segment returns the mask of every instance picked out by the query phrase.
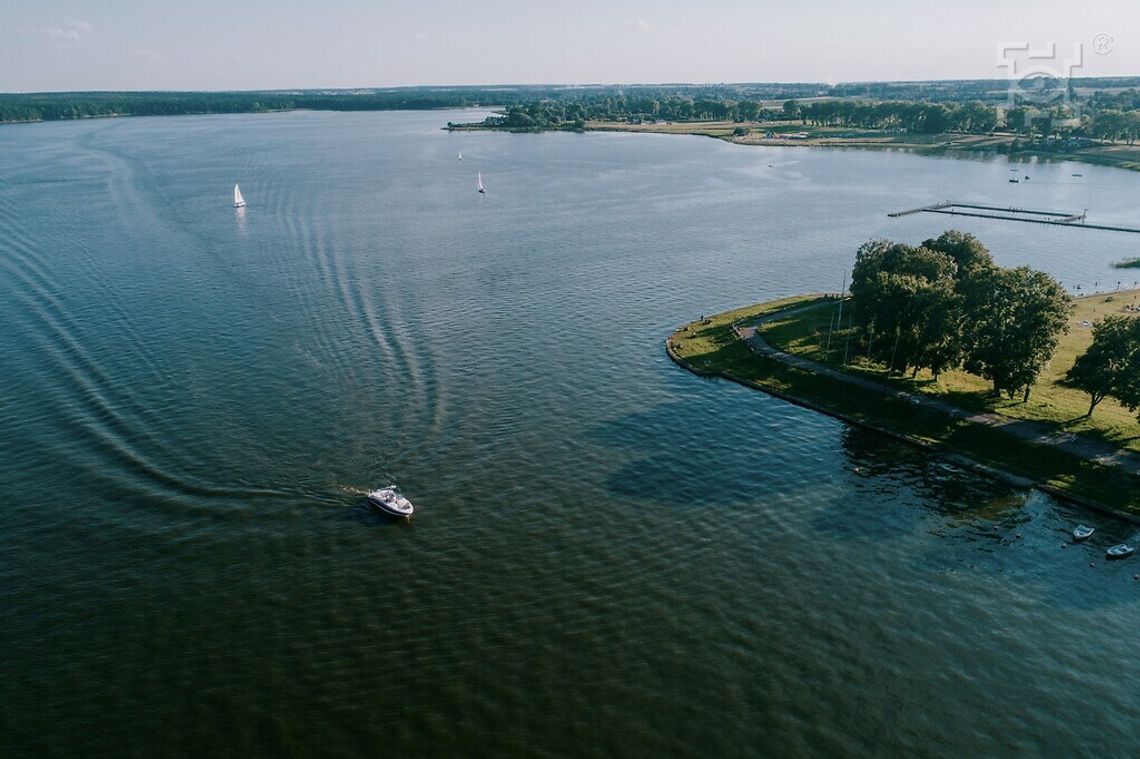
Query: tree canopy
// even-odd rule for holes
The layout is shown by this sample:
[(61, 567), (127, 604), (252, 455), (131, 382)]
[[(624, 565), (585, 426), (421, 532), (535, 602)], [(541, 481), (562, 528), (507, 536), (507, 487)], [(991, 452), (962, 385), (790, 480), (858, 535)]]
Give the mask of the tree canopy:
[(974, 235), (956, 230), (948, 230), (940, 236), (923, 241), (922, 247), (946, 254), (952, 258), (957, 266), (957, 279), (961, 280), (970, 274), (981, 269), (992, 267), (994, 263), (992, 256), (987, 248)]
[(992, 381), (994, 392), (1004, 392), (1011, 396), (1020, 390), (1027, 401), (1033, 384), (1055, 351), (1060, 335), (1067, 330), (1067, 319), (1072, 309), (1072, 299), (1055, 279), (1045, 273), (1022, 266), (1012, 270), (993, 267), (981, 269), (963, 280), (963, 312), (965, 328), (965, 369)]
[(1093, 343), (1076, 361), (1066, 375), (1065, 383), (1090, 394), (1090, 404), (1087, 415), (1091, 416), (1098, 404), (1106, 397), (1112, 395), (1133, 411), (1140, 407), (1140, 319), (1114, 315), (1105, 318), (1093, 327)]
[(866, 243), (858, 250), (851, 286), (856, 318), (870, 337), (868, 350), (887, 363), (890, 371), (904, 371), (909, 366), (941, 371), (946, 367), (945, 347), (955, 340), (946, 332), (954, 326), (942, 316), (953, 299), (956, 265), (949, 255), (933, 250), (880, 240)]
[(916, 247), (887, 240), (870, 241), (858, 249), (851, 284), (854, 318), (861, 330), (867, 354), (886, 364), (889, 372), (928, 369), (937, 377), (941, 372), (960, 366), (991, 381), (995, 392), (1024, 392), (1027, 399), (1030, 389), (1056, 348), (1071, 309), (1071, 299), (1050, 275), (1027, 268), (1003, 269), (996, 266), (988, 250), (973, 235), (951, 230)]

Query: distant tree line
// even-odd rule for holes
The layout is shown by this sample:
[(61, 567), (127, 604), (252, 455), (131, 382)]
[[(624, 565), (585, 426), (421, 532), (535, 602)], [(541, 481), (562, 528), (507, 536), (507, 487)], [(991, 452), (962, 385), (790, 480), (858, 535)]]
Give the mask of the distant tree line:
[(1133, 145), (1140, 136), (1140, 91), (1130, 90), (1104, 97), (1098, 92), (1084, 102), (1071, 101), (1048, 106), (1017, 101), (1000, 105), (988, 104), (978, 100), (959, 103), (915, 101), (822, 100), (802, 104), (791, 101), (785, 104), (782, 114), (785, 118), (799, 118), (805, 125), (854, 127), (873, 129), (894, 129), (930, 134), (949, 132), (975, 134), (993, 133), (998, 130), (1015, 133), (1029, 139), (1048, 138), (1058, 143), (1073, 139), (1123, 141)]
[(682, 122), (708, 120), (751, 121), (771, 117), (756, 100), (739, 100), (673, 95), (658, 97), (642, 95), (605, 95), (577, 101), (549, 100), (509, 106), (502, 114), (489, 117), (485, 125), (520, 131), (536, 131), (550, 129), (582, 129), (588, 120), (640, 122), (669, 121)]
[[(1100, 109), (1087, 105), (1082, 110), (1073, 105), (1044, 108), (1030, 105), (1000, 106), (979, 101), (956, 103), (922, 101), (883, 101), (827, 99), (802, 102), (791, 98), (778, 107), (765, 105), (757, 100), (671, 95), (661, 98), (644, 95), (601, 95), (577, 100), (549, 99), (511, 105), (484, 120), (483, 126), (519, 131), (540, 131), (554, 129), (583, 129), (586, 121), (614, 121), (632, 123), (714, 121), (754, 122), (795, 120), (806, 126), (838, 127), (934, 134), (946, 133), (989, 134), (1001, 130), (1032, 140), (1050, 140), (1071, 149), (1071, 140), (1125, 141), (1130, 145), (1140, 138), (1140, 109), (1126, 111), (1115, 108)], [(1122, 98), (1119, 102), (1126, 105), (1131, 101)]]
[(17, 94), (0, 94), (0, 121), (12, 122), (61, 120), (116, 116), (143, 116), (199, 114), (246, 113), (300, 109), (348, 111), (391, 110), (417, 110), (474, 106), (483, 103), (499, 104), (501, 99), (479, 99), (489, 94), (483, 91), (398, 89), (389, 91), (291, 92), (233, 92), (211, 93), (181, 92), (96, 92)]
[[(565, 86), (530, 85), (439, 87), (411, 87), (376, 89), (220, 92), (77, 92), (0, 94), (0, 122), (36, 121), (121, 116), (173, 115), (215, 113), (245, 113), (299, 109), (349, 111), (386, 110), (416, 110), (486, 106), (506, 107), (544, 102), (574, 103), (597, 98), (610, 99), (610, 108), (621, 110), (631, 108), (624, 101), (645, 103), (649, 100), (665, 100), (674, 95), (686, 99), (706, 100), (715, 104), (727, 99), (743, 99), (742, 93), (751, 93), (750, 97), (812, 97), (827, 91), (826, 85), (808, 84), (746, 84), (742, 85), (611, 85)], [(707, 118), (709, 113), (681, 106), (676, 118)]]
[[(502, 113), (489, 119), (486, 125), (521, 131), (581, 128), (587, 120), (630, 121), (680, 121), (723, 120), (741, 122), (797, 120), (806, 125), (906, 130), (923, 133), (953, 132), (982, 133), (998, 129), (1010, 130), (1032, 140), (1089, 139), (1132, 142), (1140, 137), (1140, 77), (1071, 80), (1042, 79), (1043, 87), (1010, 102), (1010, 82), (1003, 80), (861, 83), (852, 84), (780, 83), (555, 86), (537, 85), (227, 92), (89, 92), (0, 94), (0, 122), (70, 119), (135, 115), (171, 115), (209, 113), (244, 113), (298, 109), (358, 111), (367, 110), (412, 110), (490, 106), (501, 108)], [(1093, 93), (1081, 100), (1076, 87)]]
[(959, 104), (916, 101), (825, 100), (791, 107), (786, 110), (801, 118), (805, 124), (833, 126), (838, 125), (876, 129), (896, 129), (922, 133), (962, 132), (971, 133), (991, 133), (1002, 121), (1002, 112), (995, 106), (976, 101)]
[[(1036, 150), (1068, 150), (1101, 141), (1134, 143), (1140, 136), (1140, 78), (1079, 80), (1083, 89), (1102, 83), (1106, 86), (1132, 85), (1132, 89), (1096, 90), (1086, 98), (1079, 96), (1074, 82), (1044, 78), (1041, 85), (1023, 94), (1016, 89), (1011, 93), (1009, 80), (979, 80), (971, 82), (884, 83), (849, 85), (785, 85), (785, 91), (753, 85), (694, 85), (580, 88), (531, 92), (532, 99), (521, 98), (485, 120), (483, 126), (519, 131), (540, 131), (554, 129), (583, 129), (587, 120), (635, 123), (661, 121), (680, 122), (709, 120), (743, 122), (797, 121), (806, 126), (890, 130), (929, 134), (949, 133), (986, 134), (999, 131), (1019, 136), (1012, 149), (1024, 147), (1023, 138)], [(781, 105), (773, 104), (785, 96)]]

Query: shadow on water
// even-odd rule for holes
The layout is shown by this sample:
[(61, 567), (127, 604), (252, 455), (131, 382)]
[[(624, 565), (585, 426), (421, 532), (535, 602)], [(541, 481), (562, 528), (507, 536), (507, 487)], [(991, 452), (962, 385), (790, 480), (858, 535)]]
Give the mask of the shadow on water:
[[(1137, 538), (1134, 525), (1061, 503), (1045, 494), (981, 475), (928, 452), (866, 429), (846, 425), (762, 395), (751, 399), (743, 389), (741, 404), (672, 402), (615, 418), (590, 430), (590, 437), (620, 458), (627, 453), (633, 458), (616, 466), (604, 485), (615, 496), (673, 508), (760, 509), (770, 503), (786, 520), (806, 517), (809, 534), (830, 543), (856, 563), (863, 551), (888, 552), (917, 571), (945, 574), (964, 572), (1019, 586), (1055, 606), (1091, 610), (1134, 600), (1132, 574), (1138, 570), (1129, 561), (1105, 563), (1105, 547)], [(1070, 530), (1081, 522), (1097, 527), (1093, 540), (1073, 545)], [(794, 507), (796, 515), (781, 510)]]
[[(825, 417), (803, 419), (808, 413), (790, 405), (784, 414), (774, 407), (787, 405), (768, 397), (733, 388), (729, 391), (743, 394), (742, 403), (710, 405), (703, 400), (663, 403), (646, 410), (621, 416), (593, 428), (588, 434), (596, 442), (608, 448), (635, 457), (619, 465), (605, 481), (606, 489), (617, 496), (690, 508), (752, 504), (769, 492), (786, 493), (811, 486), (809, 472), (833, 472), (834, 453), (820, 445), (816, 431), (834, 423)], [(793, 430), (807, 428), (805, 433), (797, 437)]]
[(849, 472), (853, 475), (856, 491), (875, 496), (889, 496), (903, 490), (926, 511), (942, 515), (952, 522), (965, 525), (983, 523), (1016, 523), (1018, 513), (1025, 504), (1028, 492), (1024, 489), (965, 469), (937, 456), (867, 429), (851, 426), (844, 429), (841, 441)]
[[(842, 446), (854, 484), (854, 493), (816, 515), (815, 528), (822, 532), (886, 542), (901, 542), (927, 535), (913, 555), (914, 564), (937, 568), (940, 574), (966, 571), (993, 577), (1031, 589), (1053, 605), (1076, 609), (1092, 610), (1134, 600), (1133, 574), (1139, 570), (1125, 562), (1105, 562), (1104, 551), (1108, 546), (1137, 540), (1135, 524), (1056, 501), (1051, 496), (980, 475), (929, 453), (862, 428), (846, 427), (842, 436)], [(1080, 522), (1097, 527), (1091, 540), (1077, 544), (1072, 541), (1071, 530)]]

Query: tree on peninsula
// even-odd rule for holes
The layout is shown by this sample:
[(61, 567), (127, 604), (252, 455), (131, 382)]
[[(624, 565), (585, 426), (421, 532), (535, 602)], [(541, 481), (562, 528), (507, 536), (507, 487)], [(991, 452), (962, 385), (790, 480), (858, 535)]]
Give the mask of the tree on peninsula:
[(1079, 357), (1066, 375), (1064, 383), (1088, 393), (1090, 397), (1090, 405), (1086, 417), (1091, 416), (1099, 403), (1106, 397), (1112, 395), (1134, 412), (1140, 405), (1140, 319), (1121, 316), (1108, 316), (1093, 327), (1093, 341), (1088, 350)]
[(937, 380), (941, 372), (959, 367), (990, 380), (995, 393), (1012, 395), (1020, 390), (1027, 401), (1032, 387), (1054, 353), (1072, 307), (1071, 298), (1051, 276), (1028, 268), (1004, 269), (996, 266), (989, 251), (973, 235), (951, 230), (916, 247), (887, 240), (870, 241), (859, 248), (851, 280), (852, 309), (867, 356), (885, 364), (888, 374), (929, 369)]
[(888, 366), (888, 372), (905, 372), (907, 367), (926, 368), (939, 372), (953, 364), (957, 352), (956, 321), (948, 316), (954, 312), (954, 280), (957, 268), (951, 256), (933, 250), (880, 240), (864, 244), (858, 251), (851, 286), (855, 317), (865, 336), (869, 353), (873, 353)]
[(963, 306), (966, 328), (965, 369), (990, 381), (996, 394), (1005, 393), (1010, 397), (1021, 390), (1028, 401), (1032, 386), (1055, 351), (1060, 335), (1067, 330), (1067, 319), (1072, 309), (1072, 300), (1057, 281), (1048, 274), (1025, 267), (1013, 269), (989, 268), (979, 270), (963, 282)]
[(948, 230), (936, 238), (928, 239), (922, 242), (922, 247), (949, 255), (955, 262), (957, 266), (957, 279), (962, 280), (972, 273), (984, 268), (989, 268), (995, 265), (992, 256), (987, 248), (974, 235), (956, 230)]

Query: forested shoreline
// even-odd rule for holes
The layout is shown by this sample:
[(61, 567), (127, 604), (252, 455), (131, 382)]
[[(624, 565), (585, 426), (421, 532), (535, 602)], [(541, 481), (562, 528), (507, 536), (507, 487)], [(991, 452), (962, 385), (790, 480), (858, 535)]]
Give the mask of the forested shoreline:
[(299, 109), (341, 111), (410, 110), (479, 107), (495, 107), (500, 113), (476, 124), (448, 124), (451, 128), (472, 127), (530, 131), (583, 128), (588, 121), (635, 123), (722, 120), (745, 123), (797, 121), (805, 126), (834, 126), (927, 134), (946, 132), (984, 133), (1003, 128), (1030, 136), (1049, 134), (1133, 142), (1140, 136), (1140, 77), (1067, 80), (1041, 79), (1031, 88), (1012, 90), (1009, 79), (828, 84), (818, 83), (665, 84), (645, 85), (527, 85), (278, 90), (213, 92), (86, 92), (0, 93), (0, 122), (28, 122), (106, 117), (273, 112)]
[(474, 107), (489, 105), (500, 107), (534, 95), (528, 88), (512, 89), (500, 93), (488, 88), (402, 88), (389, 90), (281, 91), (237, 92), (89, 92), (0, 94), (0, 122), (30, 122), (125, 116), (147, 116), (250, 113), (296, 110), (358, 111), (395, 110), (421, 110)]
[(765, 124), (869, 130), (888, 133), (992, 135), (996, 132), (1032, 139), (1067, 140), (1079, 147), (1082, 141), (1134, 144), (1140, 136), (1140, 78), (1062, 80), (1043, 78), (1030, 85), (1003, 80), (782, 86), (727, 85), (709, 86), (648, 86), (557, 91), (504, 106), (499, 112), (475, 124), (449, 124), (449, 128), (482, 128), (515, 131), (581, 130), (593, 125), (609, 123), (638, 124), (703, 122), (735, 122), (742, 125), (737, 136), (743, 136), (749, 128), (764, 130)]

